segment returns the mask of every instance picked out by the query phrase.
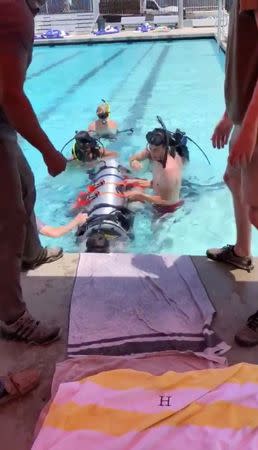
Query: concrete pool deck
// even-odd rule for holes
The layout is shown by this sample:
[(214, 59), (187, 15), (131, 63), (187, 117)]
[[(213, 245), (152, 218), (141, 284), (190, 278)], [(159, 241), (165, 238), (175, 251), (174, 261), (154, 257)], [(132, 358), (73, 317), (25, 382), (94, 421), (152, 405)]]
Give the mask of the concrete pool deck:
[(194, 28), (190, 27), (189, 28), (173, 29), (168, 32), (160, 32), (150, 31), (146, 33), (139, 33), (132, 30), (122, 31), (116, 34), (97, 36), (92, 34), (74, 35), (61, 39), (53, 39), (35, 40), (34, 46), (64, 45), (79, 44), (113, 43), (118, 42), (147, 41), (176, 39), (199, 38), (214, 38), (216, 35), (217, 28), (209, 27)]
[[(1, 450), (30, 450), (35, 423), (42, 408), (49, 397), (51, 382), (56, 362), (64, 360), (66, 353), (69, 311), (71, 298), (79, 256), (78, 254), (65, 254), (63, 260), (47, 265), (23, 275), (22, 280), (24, 292), (24, 297), (32, 313), (40, 319), (52, 321), (61, 325), (63, 329), (62, 341), (44, 348), (36, 347), (30, 347), (24, 344), (0, 341), (0, 374), (5, 374), (9, 371), (22, 369), (29, 366), (38, 367), (42, 373), (40, 387), (22, 400), (12, 402), (0, 407), (0, 422)], [(243, 325), (247, 317), (258, 308), (258, 258), (255, 269), (251, 274), (238, 270), (233, 270), (226, 266), (209, 261), (205, 257), (197, 256), (192, 258), (217, 313), (214, 323), (214, 328), (227, 343), (233, 346), (227, 355), (230, 365), (242, 361), (258, 364), (258, 347), (249, 349), (243, 349), (234, 344), (234, 335), (238, 328)]]

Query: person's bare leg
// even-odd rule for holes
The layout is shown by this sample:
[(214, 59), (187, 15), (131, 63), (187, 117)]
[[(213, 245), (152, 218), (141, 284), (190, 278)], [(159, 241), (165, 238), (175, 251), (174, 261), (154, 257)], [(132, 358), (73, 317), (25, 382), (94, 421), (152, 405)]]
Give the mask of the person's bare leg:
[(224, 179), (231, 192), (233, 203), (235, 220), (236, 228), (236, 243), (234, 247), (234, 250), (237, 255), (243, 257), (251, 255), (251, 225), (249, 217), (249, 206), (245, 201), (242, 194), (242, 186), (241, 173), (240, 169), (236, 169), (236, 173), (234, 173), (234, 169), (228, 167)]
[[(257, 146), (250, 164), (246, 168), (242, 170), (243, 178), (243, 195), (246, 202), (249, 206), (249, 218), (252, 225), (258, 229), (258, 194), (257, 196), (258, 188), (258, 144)], [(236, 341), (239, 345), (248, 347), (258, 345), (258, 311), (257, 311), (248, 318), (246, 324), (235, 336)]]
[[(231, 192), (233, 200), (234, 211), (236, 227), (236, 243), (234, 249), (238, 256), (251, 256), (251, 224), (249, 216), (249, 206), (243, 193), (243, 186), (242, 173), (241, 168), (235, 169), (228, 165), (226, 173), (224, 178)], [(230, 141), (229, 152), (230, 152), (233, 144), (238, 134), (240, 127), (236, 126), (234, 130)]]
[[(240, 268), (250, 271), (253, 269), (253, 265), (251, 257), (251, 224), (249, 216), (249, 207), (243, 194), (243, 185), (242, 172), (240, 168), (235, 168), (229, 165), (228, 165), (224, 176), (224, 180), (230, 191), (232, 196), (236, 229), (236, 243), (233, 245), (228, 245), (220, 249), (208, 249), (206, 255), (211, 259), (228, 263)], [(230, 149), (231, 149), (240, 128), (237, 125), (234, 129), (230, 143)]]

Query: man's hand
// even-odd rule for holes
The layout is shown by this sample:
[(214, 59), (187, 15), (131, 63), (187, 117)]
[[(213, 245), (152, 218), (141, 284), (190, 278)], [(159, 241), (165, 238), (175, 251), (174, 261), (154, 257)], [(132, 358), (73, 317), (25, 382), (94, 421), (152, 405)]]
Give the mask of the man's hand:
[(151, 182), (149, 180), (141, 179), (129, 179), (131, 178), (127, 179), (123, 182), (127, 188), (128, 187), (133, 186), (143, 188), (147, 188), (151, 187)]
[(257, 81), (251, 100), (249, 104), (246, 112), (238, 135), (233, 146), (229, 156), (229, 162), (232, 166), (237, 165), (243, 166), (247, 164), (251, 161), (256, 146), (258, 141), (258, 81)]
[(243, 122), (239, 133), (233, 146), (228, 159), (229, 163), (233, 166), (243, 166), (247, 165), (251, 161), (257, 141), (258, 137), (258, 131), (257, 126), (255, 122), (251, 122), (247, 123)]
[(150, 188), (151, 186), (151, 182), (149, 180), (139, 179), (141, 180), (136, 180), (136, 183), (139, 187), (144, 188)]
[(135, 160), (132, 160), (130, 163), (131, 168), (136, 171), (140, 170), (142, 169), (142, 165), (139, 161)]
[(232, 121), (231, 120), (226, 113), (225, 113), (221, 120), (220, 121), (215, 128), (214, 132), (211, 138), (212, 142), (214, 148), (218, 148), (219, 149), (224, 148), (225, 145), (227, 145), (228, 141), (233, 125)]
[(80, 226), (84, 224), (87, 220), (88, 218), (88, 214), (84, 213), (79, 213), (74, 219), (74, 220), (76, 224), (76, 225)]
[(54, 177), (58, 175), (63, 172), (66, 168), (67, 161), (65, 157), (59, 152), (55, 150), (51, 150), (49, 151), (45, 151), (42, 155), (45, 163), (48, 169), (49, 174)]
[(144, 195), (140, 192), (134, 191), (124, 192), (124, 197), (128, 199), (130, 201), (144, 201), (143, 196)]

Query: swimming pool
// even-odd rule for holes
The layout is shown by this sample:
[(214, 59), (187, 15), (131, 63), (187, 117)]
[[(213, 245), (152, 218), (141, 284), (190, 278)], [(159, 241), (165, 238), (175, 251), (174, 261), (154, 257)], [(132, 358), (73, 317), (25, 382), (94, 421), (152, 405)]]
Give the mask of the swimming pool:
[[(133, 136), (121, 136), (117, 142), (107, 147), (120, 151), (121, 163), (127, 164), (129, 155), (145, 147), (145, 132), (157, 126), (156, 115), (161, 115), (169, 129), (180, 128), (199, 143), (206, 152), (211, 162), (210, 167), (199, 151), (190, 143), (190, 163), (185, 172), (183, 192), (186, 205), (173, 216), (160, 223), (158, 229), (153, 230), (151, 216), (148, 211), (135, 214), (135, 238), (128, 251), (147, 253), (203, 254), (207, 247), (233, 242), (235, 235), (232, 206), (229, 195), (222, 182), (223, 171), (227, 156), (226, 151), (214, 151), (209, 139), (214, 125), (224, 110), (223, 91), (224, 67), (224, 56), (213, 39), (194, 39), (165, 41), (46, 47), (35, 48), (33, 62), (29, 70), (26, 90), (39, 117), (42, 125), (57, 148), (61, 148), (65, 142), (73, 136), (75, 130), (84, 129), (94, 117), (97, 104), (104, 98), (111, 103), (112, 117), (120, 123), (120, 129), (134, 126), (135, 132)], [(67, 205), (86, 184), (86, 177), (80, 166), (54, 179), (48, 176), (39, 153), (23, 141), (22, 146), (35, 174), (38, 194), (36, 211), (41, 220), (49, 224), (58, 225), (67, 222)], [(57, 241), (68, 252), (78, 251), (72, 234), (71, 234)], [(42, 238), (44, 244), (51, 243), (50, 239)], [(253, 238), (258, 244), (258, 233)]]

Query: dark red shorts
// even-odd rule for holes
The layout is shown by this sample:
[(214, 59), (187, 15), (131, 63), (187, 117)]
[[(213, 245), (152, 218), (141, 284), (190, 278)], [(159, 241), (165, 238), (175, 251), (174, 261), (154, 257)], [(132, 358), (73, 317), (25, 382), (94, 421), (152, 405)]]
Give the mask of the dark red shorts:
[(181, 200), (180, 201), (174, 204), (170, 205), (154, 205), (154, 210), (156, 214), (160, 217), (168, 213), (173, 213), (178, 209), (185, 203), (183, 202), (185, 201)]

